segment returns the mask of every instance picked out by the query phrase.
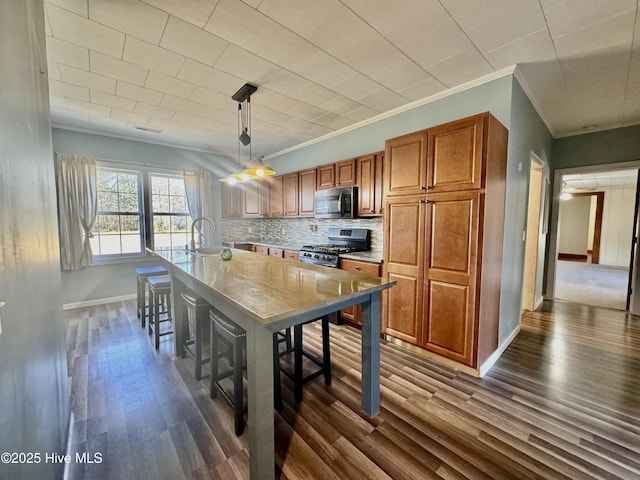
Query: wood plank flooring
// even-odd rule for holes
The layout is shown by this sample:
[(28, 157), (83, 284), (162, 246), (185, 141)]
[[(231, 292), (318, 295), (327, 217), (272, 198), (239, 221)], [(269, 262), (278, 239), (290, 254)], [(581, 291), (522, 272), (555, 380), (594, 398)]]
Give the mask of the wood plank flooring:
[[(359, 332), (348, 327), (331, 325), (333, 384), (327, 388), (320, 378), (304, 387), (304, 401), (296, 406), (289, 378), (283, 377), (284, 411), (275, 415), (277, 476), (282, 480), (315, 479), (640, 479), (640, 319), (618, 311), (558, 301), (544, 304), (540, 311), (525, 315), (520, 334), (485, 378), (477, 379), (386, 344), (381, 347), (382, 411), (372, 420), (360, 413)], [(102, 454), (102, 463), (70, 465), (69, 479), (248, 479), (247, 435), (234, 436), (232, 411), (219, 396), (214, 402), (208, 397), (208, 380), (195, 381), (191, 360), (172, 358), (172, 337), (163, 337), (159, 353), (137, 320), (134, 301), (66, 311), (70, 391), (74, 416), (73, 451)], [(305, 327), (305, 347), (321, 352), (319, 324)]]

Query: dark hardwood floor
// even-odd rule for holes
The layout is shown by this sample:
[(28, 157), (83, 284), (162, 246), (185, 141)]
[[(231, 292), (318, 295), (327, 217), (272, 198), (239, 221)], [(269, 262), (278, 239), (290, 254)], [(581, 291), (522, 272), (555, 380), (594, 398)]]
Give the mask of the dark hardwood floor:
[[(333, 384), (326, 388), (320, 378), (304, 387), (304, 401), (295, 406), (290, 380), (283, 376), (284, 411), (275, 415), (277, 476), (282, 479), (546, 479), (640, 479), (640, 319), (618, 311), (555, 301), (524, 317), (520, 334), (485, 378), (479, 380), (387, 344), (382, 346), (382, 411), (372, 420), (360, 414), (359, 331), (331, 324)], [(192, 361), (172, 358), (172, 337), (164, 337), (158, 353), (136, 318), (134, 301), (66, 311), (68, 356), (72, 407), (74, 415), (73, 451), (102, 454), (102, 463), (70, 465), (70, 479), (221, 479), (248, 478), (247, 436), (235, 437), (231, 410), (219, 396), (214, 402), (208, 398), (208, 380), (194, 380)], [(320, 352), (320, 325), (305, 327), (307, 348)]]

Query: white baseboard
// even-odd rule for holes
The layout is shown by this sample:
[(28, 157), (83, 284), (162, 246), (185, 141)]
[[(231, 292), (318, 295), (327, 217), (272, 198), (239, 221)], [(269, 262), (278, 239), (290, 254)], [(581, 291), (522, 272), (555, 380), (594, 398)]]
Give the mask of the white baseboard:
[(482, 364), (478, 370), (479, 376), (481, 379), (497, 361), (520, 331), (520, 325), (518, 325), (516, 329), (508, 336), (494, 353)]
[(541, 296), (537, 298), (534, 303), (534, 311), (538, 309), (540, 307), (544, 300), (544, 298), (545, 297)]
[(90, 300), (86, 301), (63, 304), (63, 310), (70, 310), (78, 308), (83, 308), (98, 305), (135, 299), (136, 299), (138, 294), (134, 293), (125, 295), (114, 297)]

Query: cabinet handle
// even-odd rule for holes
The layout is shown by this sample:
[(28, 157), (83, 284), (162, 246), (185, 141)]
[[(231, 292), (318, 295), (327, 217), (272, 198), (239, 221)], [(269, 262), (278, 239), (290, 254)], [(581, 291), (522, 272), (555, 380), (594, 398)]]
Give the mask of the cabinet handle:
[(359, 266), (355, 266), (355, 270), (358, 271), (360, 270), (360, 267)]
[(423, 190), (427, 191), (433, 187), (429, 186), (421, 186), (420, 189)]
[(423, 199), (425, 200), (421, 200), (420, 203), (427, 204), (432, 203), (432, 201), (427, 199)]
[(376, 210), (372, 209), (371, 208), (370, 213), (375, 213), (375, 211)]

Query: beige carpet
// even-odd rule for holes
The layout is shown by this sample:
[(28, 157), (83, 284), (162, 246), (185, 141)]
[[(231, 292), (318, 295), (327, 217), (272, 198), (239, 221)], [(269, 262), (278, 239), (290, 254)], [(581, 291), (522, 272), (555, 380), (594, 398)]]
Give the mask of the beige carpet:
[(564, 261), (558, 261), (557, 265), (555, 297), (564, 300), (591, 305), (600, 306), (625, 310), (626, 301), (628, 278), (628, 268), (614, 267), (580, 262)]

